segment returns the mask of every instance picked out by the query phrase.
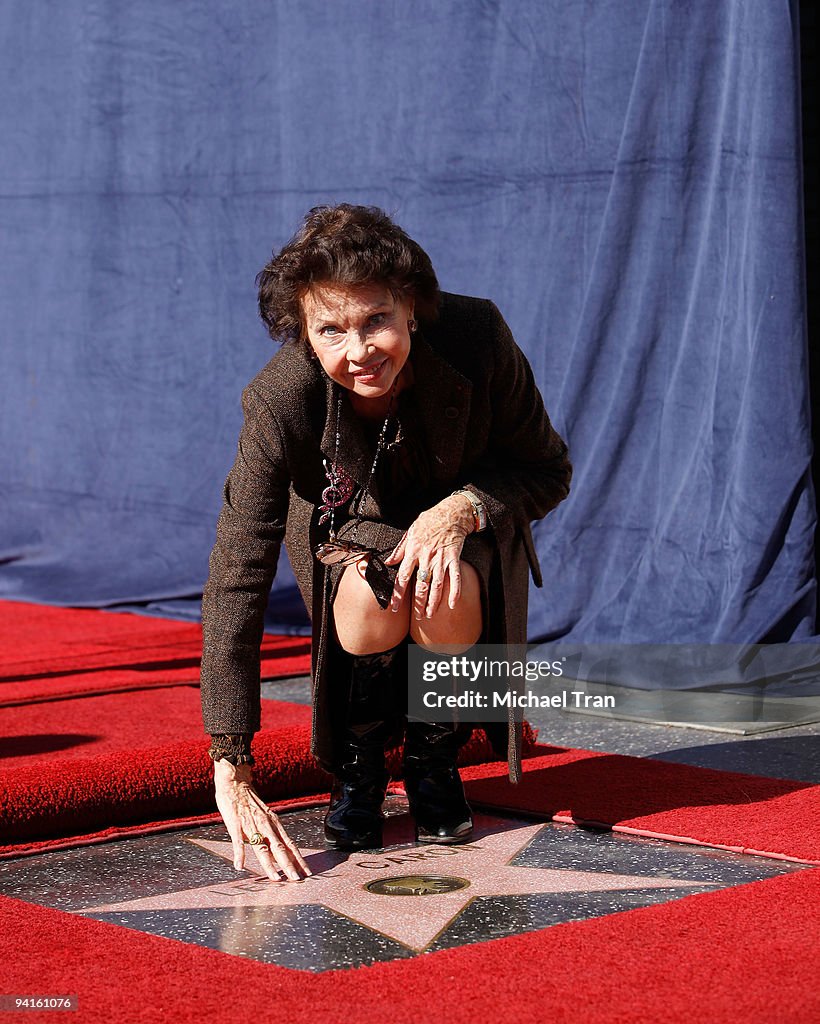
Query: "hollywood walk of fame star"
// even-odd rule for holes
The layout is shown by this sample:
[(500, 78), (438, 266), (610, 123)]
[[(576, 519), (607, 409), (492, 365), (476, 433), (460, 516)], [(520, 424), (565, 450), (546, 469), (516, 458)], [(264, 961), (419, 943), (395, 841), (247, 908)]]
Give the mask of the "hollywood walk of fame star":
[[(409, 845), (390, 850), (355, 854), (340, 862), (338, 853), (309, 849), (301, 850), (315, 874), (299, 882), (270, 881), (259, 868), (248, 867), (259, 876), (87, 908), (85, 914), (236, 907), (281, 907), (317, 904), (388, 937), (417, 952), (423, 951), (461, 914), (465, 907), (479, 897), (660, 888), (687, 888), (703, 884), (691, 881), (601, 872), (515, 866), (510, 863), (545, 827), (542, 823), (510, 827), (510, 822), (478, 815), (478, 837), (469, 843), (451, 847)], [(233, 858), (231, 843), (198, 839), (188, 841), (230, 862)], [(423, 895), (397, 895), (402, 891), (423, 891)], [(434, 875), (430, 883), (417, 881)]]

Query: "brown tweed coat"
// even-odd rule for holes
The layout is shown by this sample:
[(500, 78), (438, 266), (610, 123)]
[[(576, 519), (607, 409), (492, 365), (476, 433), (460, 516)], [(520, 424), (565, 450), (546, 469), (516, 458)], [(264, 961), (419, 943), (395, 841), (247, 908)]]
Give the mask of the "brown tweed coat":
[[(303, 342), (286, 343), (243, 391), (244, 421), (235, 462), (228, 477), (202, 604), (203, 640), (201, 687), (204, 724), (209, 733), (256, 732), (260, 723), (260, 648), (265, 610), (283, 539), (313, 626), (313, 754), (324, 767), (333, 767), (338, 709), (328, 677), (329, 572), (311, 555), (315, 543), (327, 537), (327, 527), (318, 527), (318, 508), (326, 481), (322, 460), (335, 458), (335, 387)], [(466, 538), (465, 559), (473, 545), (495, 545), (495, 631), (485, 642), (525, 643), (529, 572), (539, 587), (542, 581), (528, 523), (543, 517), (567, 495), (571, 473), (565, 444), (552, 427), (528, 363), (496, 307), (490, 301), (444, 293), (438, 320), (421, 324), (412, 348), (417, 407), (430, 462), (436, 501), (465, 484), (481, 496), (488, 513), (489, 530)], [(363, 431), (348, 403), (342, 403), (340, 462), (355, 481), (366, 483), (372, 457)], [(521, 722), (512, 716), (504, 732), (512, 779), (520, 773)], [(362, 541), (383, 549), (397, 542), (402, 530), (378, 523)], [(371, 484), (372, 518), (379, 519), (379, 489)]]

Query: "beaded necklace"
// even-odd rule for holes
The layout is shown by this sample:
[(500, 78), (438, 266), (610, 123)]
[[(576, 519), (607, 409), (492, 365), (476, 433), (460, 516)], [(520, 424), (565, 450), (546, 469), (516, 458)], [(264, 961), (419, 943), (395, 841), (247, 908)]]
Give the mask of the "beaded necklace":
[(369, 490), (383, 450), (392, 414), (398, 376), (392, 386), (387, 413), (379, 434), (374, 457), (364, 488), (355, 503), (356, 509), (351, 504), (351, 513), (355, 516), (351, 534), (342, 541), (337, 538), (335, 524), (335, 509), (349, 500), (353, 493), (355, 483), (339, 465), (340, 435), (340, 415), (342, 398), (341, 389), (336, 390), (336, 403), (334, 455), (332, 463), (323, 460), (328, 485), (322, 492), (323, 503), (320, 507), (321, 514), (319, 524), (330, 522), (328, 542), (318, 545), (314, 553), (321, 562), (338, 562), (365, 549), (355, 541), (361, 519), (361, 512), (369, 495)]

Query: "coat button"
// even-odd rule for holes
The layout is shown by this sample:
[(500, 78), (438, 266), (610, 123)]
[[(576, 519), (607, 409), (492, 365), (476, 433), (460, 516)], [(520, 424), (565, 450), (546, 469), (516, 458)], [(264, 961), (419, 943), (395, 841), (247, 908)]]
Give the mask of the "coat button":
[(453, 406), (449, 406), (445, 408), (445, 417), (452, 420), (458, 418), (459, 414), (459, 409)]

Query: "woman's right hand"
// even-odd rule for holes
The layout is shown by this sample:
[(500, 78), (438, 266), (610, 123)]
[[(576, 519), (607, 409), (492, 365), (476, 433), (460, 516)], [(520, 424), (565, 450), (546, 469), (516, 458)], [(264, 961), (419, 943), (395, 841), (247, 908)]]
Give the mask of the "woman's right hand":
[(283, 873), (288, 879), (297, 880), (312, 874), (300, 852), (288, 835), (275, 813), (271, 811), (257, 793), (252, 784), (252, 771), (250, 765), (235, 766), (223, 758), (214, 762), (214, 772), (217, 806), (232, 840), (235, 869), (242, 870), (245, 862), (245, 839), (249, 840), (256, 833), (261, 833), (267, 842), (251, 846), (265, 874), (273, 880), (280, 880)]

